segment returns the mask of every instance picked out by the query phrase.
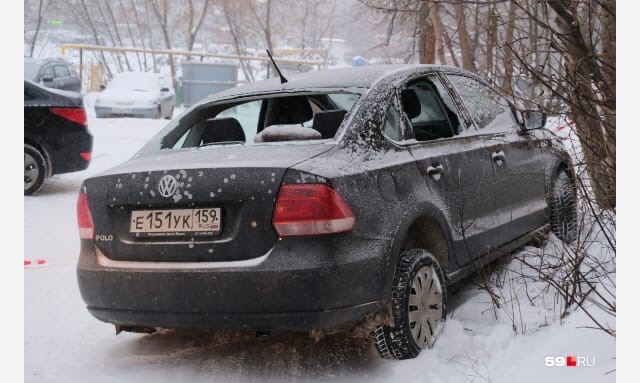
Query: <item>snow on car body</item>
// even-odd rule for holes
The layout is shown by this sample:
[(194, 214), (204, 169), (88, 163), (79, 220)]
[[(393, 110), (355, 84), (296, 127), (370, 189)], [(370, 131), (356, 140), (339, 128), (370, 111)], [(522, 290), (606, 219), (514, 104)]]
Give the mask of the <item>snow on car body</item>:
[[(445, 318), (447, 286), (472, 273), (477, 267), (521, 246), (551, 223), (558, 235), (570, 241), (574, 233), (575, 208), (571, 191), (571, 162), (554, 135), (536, 126), (525, 129), (512, 106), (486, 84), (464, 70), (434, 66), (395, 65), (342, 69), (296, 75), (284, 84), (275, 79), (225, 90), (190, 108), (164, 128), (132, 160), (84, 182), (78, 201), (78, 217), (82, 243), (77, 275), (83, 299), (94, 317), (132, 332), (161, 327), (193, 327), (271, 330), (294, 329), (349, 328), (374, 317), (372, 332), (377, 349), (383, 357), (410, 358), (432, 345)], [(301, 134), (301, 128), (315, 130), (314, 134)]]

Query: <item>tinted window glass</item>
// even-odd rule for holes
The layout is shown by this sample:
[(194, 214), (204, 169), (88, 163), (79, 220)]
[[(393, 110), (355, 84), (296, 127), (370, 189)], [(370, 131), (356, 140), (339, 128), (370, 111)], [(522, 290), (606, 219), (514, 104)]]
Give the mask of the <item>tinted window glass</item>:
[(446, 75), (449, 79), (460, 95), (475, 122), (480, 129), (494, 129), (499, 130), (506, 129), (510, 129), (515, 123), (509, 104), (506, 99), (489, 87), (475, 79), (469, 77), (458, 75)]
[(55, 65), (54, 68), (55, 77), (68, 77), (69, 75), (68, 69), (67, 66), (63, 65)]
[(54, 76), (53, 66), (49, 66), (45, 68), (42, 73), (42, 78), (47, 77), (53, 78)]
[(355, 94), (345, 93), (336, 93), (334, 94), (329, 94), (330, 99), (341, 109), (346, 110), (350, 110), (353, 105), (358, 99), (359, 95)]
[(443, 103), (444, 108), (449, 120), (455, 134), (460, 134), (464, 131), (462, 119), (458, 115), (457, 109), (453, 100), (447, 89), (443, 85), (440, 80), (435, 78), (431, 78), (432, 83), (436, 86), (439, 96)]
[(383, 126), (383, 133), (390, 139), (396, 141), (400, 141), (404, 139), (404, 135), (401, 117), (395, 102), (391, 102), (387, 111), (384, 125)]

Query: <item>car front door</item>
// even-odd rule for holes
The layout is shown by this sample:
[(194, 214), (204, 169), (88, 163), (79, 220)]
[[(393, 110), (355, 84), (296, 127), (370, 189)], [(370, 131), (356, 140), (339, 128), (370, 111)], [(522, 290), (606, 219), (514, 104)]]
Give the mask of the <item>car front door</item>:
[(406, 143), (422, 174), (426, 187), (425, 192), (434, 196), (443, 195), (445, 200), (447, 218), (452, 232), (454, 261), (460, 267), (468, 264), (474, 259), (489, 250), (494, 244), (487, 235), (487, 228), (492, 228), (494, 224), (495, 194), (491, 161), (483, 142), (476, 140), (474, 127), (466, 122), (469, 118), (462, 113), (441, 81), (438, 75), (434, 74), (430, 76), (415, 78), (400, 86), (400, 91), (404, 114), (414, 138)]
[(545, 156), (543, 150), (546, 141), (536, 138), (536, 133), (523, 132), (515, 118), (513, 107), (504, 97), (487, 84), (473, 77), (449, 72), (446, 77), (454, 87), (470, 113), (479, 132), (479, 138), (483, 141), (490, 152), (495, 180), (496, 202), (496, 216), (500, 229), (496, 232), (499, 244), (504, 244), (541, 226), (546, 222), (545, 209), (547, 205), (545, 195)]

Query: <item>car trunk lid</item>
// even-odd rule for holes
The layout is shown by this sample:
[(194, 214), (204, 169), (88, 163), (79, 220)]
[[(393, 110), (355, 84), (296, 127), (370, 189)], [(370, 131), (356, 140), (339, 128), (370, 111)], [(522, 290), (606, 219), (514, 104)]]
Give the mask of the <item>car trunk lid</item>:
[[(260, 257), (268, 252), (278, 239), (271, 225), (273, 209), (284, 174), (289, 167), (329, 150), (333, 145), (323, 144), (301, 145), (227, 146), (163, 152), (154, 155), (136, 158), (99, 176), (86, 180), (84, 185), (95, 228), (95, 243), (107, 258), (118, 261), (207, 262), (218, 261), (238, 261)], [(205, 214), (211, 219), (217, 218), (216, 225), (194, 226)], [(184, 226), (184, 219), (191, 220), (191, 225)], [(160, 185), (170, 179), (170, 185)]]

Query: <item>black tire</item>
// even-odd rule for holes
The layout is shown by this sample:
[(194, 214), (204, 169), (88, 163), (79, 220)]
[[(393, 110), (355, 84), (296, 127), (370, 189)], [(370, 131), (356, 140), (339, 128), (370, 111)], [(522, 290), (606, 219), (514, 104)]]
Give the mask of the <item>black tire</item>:
[(577, 237), (577, 212), (575, 186), (566, 171), (562, 170), (557, 175), (553, 184), (550, 197), (550, 206), (551, 214), (550, 221), (552, 232), (565, 243), (572, 243)]
[[(401, 254), (394, 276), (391, 295), (392, 314), (395, 326), (379, 326), (372, 332), (372, 340), (377, 351), (382, 358), (391, 359), (409, 359), (417, 357), (423, 348), (432, 348), (446, 318), (446, 286), (442, 270), (436, 258), (426, 250), (420, 249), (411, 249)], [(421, 288), (423, 280), (425, 287)]]
[(39, 150), (28, 144), (24, 144), (24, 195), (32, 195), (40, 191), (44, 183), (47, 173), (47, 163), (43, 154)]
[(174, 111), (174, 107), (172, 107), (168, 115), (164, 117), (167, 120), (171, 120), (173, 116)]

